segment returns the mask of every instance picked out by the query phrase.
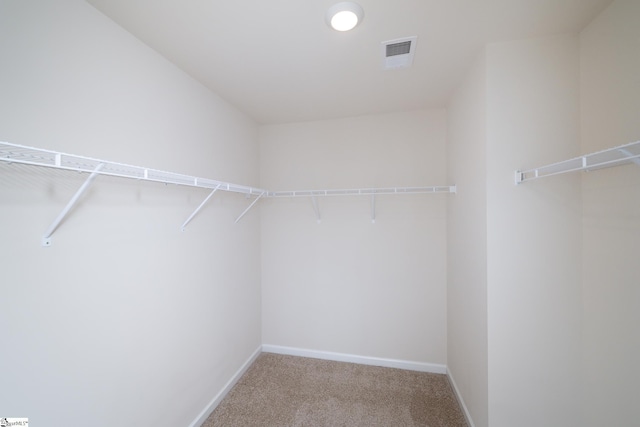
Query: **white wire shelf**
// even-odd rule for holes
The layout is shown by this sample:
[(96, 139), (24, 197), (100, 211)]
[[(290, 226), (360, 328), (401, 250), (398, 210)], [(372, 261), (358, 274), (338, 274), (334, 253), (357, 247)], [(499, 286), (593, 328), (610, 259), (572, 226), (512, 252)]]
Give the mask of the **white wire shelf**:
[(617, 166), (632, 163), (640, 165), (640, 141), (630, 143), (592, 153), (548, 165), (541, 167), (515, 172), (515, 180), (516, 184), (520, 184), (524, 182), (546, 177), (577, 171), (591, 171), (603, 168)]
[[(14, 144), (6, 142), (0, 142), (0, 161), (11, 163), (16, 163), (82, 172), (126, 178), (163, 183), (220, 190), (251, 195), (258, 195), (266, 192), (262, 189), (214, 180), (130, 165), (92, 158)], [(96, 171), (99, 165), (103, 166)]]
[(90, 175), (45, 232), (42, 241), (42, 246), (50, 246), (53, 234), (72, 210), (73, 207), (92, 184), (97, 176), (104, 175), (131, 179), (210, 189), (209, 194), (183, 223), (181, 228), (184, 232), (186, 227), (217, 191), (224, 191), (244, 194), (248, 197), (256, 196), (249, 205), (236, 219), (237, 224), (261, 198), (296, 197), (311, 197), (318, 221), (320, 221), (320, 213), (316, 198), (322, 196), (371, 196), (372, 221), (375, 222), (375, 199), (377, 195), (400, 194), (456, 193), (456, 186), (404, 187), (313, 190), (300, 190), (272, 192), (262, 189), (209, 179), (108, 161), (0, 141), (0, 161), (10, 164), (21, 164), (87, 173)]
[(333, 196), (369, 196), (371, 199), (371, 222), (375, 224), (376, 218), (376, 196), (381, 195), (420, 194), (456, 193), (456, 185), (452, 186), (411, 187), (368, 188), (352, 189), (303, 190), (281, 191), (273, 192), (269, 192), (269, 197), (276, 198), (297, 198), (302, 197), (311, 199), (314, 213), (319, 224), (321, 221), (321, 214), (319, 204), (317, 200), (318, 197)]
[(360, 196), (383, 195), (414, 194), (447, 193), (456, 193), (456, 186), (432, 186), (430, 187), (400, 187), (378, 188), (342, 189), (312, 190), (298, 190), (284, 191), (268, 192), (268, 197), (287, 197), (291, 198), (298, 197), (312, 197), (335, 196)]

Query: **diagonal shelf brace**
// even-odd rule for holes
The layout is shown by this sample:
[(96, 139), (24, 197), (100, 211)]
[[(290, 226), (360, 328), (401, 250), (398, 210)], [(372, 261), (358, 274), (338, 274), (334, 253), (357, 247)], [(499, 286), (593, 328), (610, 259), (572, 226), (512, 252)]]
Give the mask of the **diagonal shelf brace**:
[(76, 204), (80, 198), (87, 190), (104, 166), (104, 163), (99, 163), (91, 174), (83, 184), (77, 191), (62, 211), (49, 227), (45, 233), (41, 244), (46, 247), (51, 246), (51, 237), (60, 224)]
[(181, 228), (183, 232), (185, 231), (186, 227), (191, 221), (198, 213), (210, 199), (218, 190), (219, 189), (221, 184), (218, 184), (212, 191), (205, 199), (195, 210), (187, 219), (182, 225)]
[(243, 211), (235, 221), (235, 223), (238, 223), (253, 206), (265, 195), (266, 191), (263, 191), (247, 208)]
[(317, 221), (317, 223), (321, 223), (321, 217), (319, 207), (317, 200), (318, 199), (314, 196), (312, 196), (311, 199), (313, 206), (314, 211), (316, 215)]
[(640, 167), (640, 158), (638, 158), (638, 156), (626, 149), (619, 149), (618, 151), (620, 152), (626, 157), (630, 158), (631, 161), (637, 165), (639, 165)]

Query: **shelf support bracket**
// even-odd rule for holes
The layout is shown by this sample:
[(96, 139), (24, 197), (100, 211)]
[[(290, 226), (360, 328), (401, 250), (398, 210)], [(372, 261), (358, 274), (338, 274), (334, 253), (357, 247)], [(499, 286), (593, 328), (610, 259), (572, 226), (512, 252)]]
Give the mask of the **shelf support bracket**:
[(100, 171), (104, 166), (104, 163), (99, 163), (87, 179), (74, 195), (62, 211), (45, 232), (41, 245), (46, 247), (51, 246), (51, 237), (61, 223), (76, 204), (80, 198), (87, 190), (98, 175)]
[(316, 216), (317, 222), (318, 223), (322, 222), (321, 221), (321, 219), (319, 207), (317, 200), (318, 199), (314, 196), (311, 197), (314, 211)]
[(375, 195), (376, 194), (372, 194), (371, 201), (371, 222), (375, 224), (376, 214)]
[(520, 171), (519, 170), (515, 171), (515, 184), (517, 185), (522, 183), (524, 178), (524, 174)]
[(182, 225), (181, 228), (183, 232), (185, 231), (186, 227), (204, 206), (209, 200), (218, 190), (220, 188), (220, 184), (218, 184), (212, 191), (196, 209), (188, 218)]
[(638, 158), (638, 156), (631, 152), (625, 149), (619, 149), (619, 153), (620, 151), (624, 156), (632, 158), (630, 160), (637, 165), (639, 165), (640, 167), (640, 158)]
[(264, 190), (247, 208), (243, 211), (235, 221), (235, 223), (238, 223), (245, 215), (263, 196), (266, 192)]

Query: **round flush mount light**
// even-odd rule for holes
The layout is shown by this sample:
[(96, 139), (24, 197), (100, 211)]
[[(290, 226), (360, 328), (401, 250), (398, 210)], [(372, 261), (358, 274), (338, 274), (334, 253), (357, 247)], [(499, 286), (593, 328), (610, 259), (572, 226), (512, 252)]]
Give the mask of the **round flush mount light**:
[(340, 2), (329, 8), (325, 16), (327, 24), (334, 29), (338, 31), (349, 31), (358, 25), (362, 20), (364, 16), (364, 12), (361, 6), (353, 2)]

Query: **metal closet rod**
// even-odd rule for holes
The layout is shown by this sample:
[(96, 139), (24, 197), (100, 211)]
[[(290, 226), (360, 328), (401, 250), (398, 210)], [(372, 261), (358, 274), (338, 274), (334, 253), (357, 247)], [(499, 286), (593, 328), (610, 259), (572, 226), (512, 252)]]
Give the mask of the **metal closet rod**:
[(515, 173), (515, 183), (520, 184), (524, 182), (546, 177), (577, 171), (591, 171), (603, 168), (617, 166), (632, 163), (640, 165), (640, 141), (636, 141), (619, 146), (588, 154), (548, 165), (521, 171), (517, 170)]

